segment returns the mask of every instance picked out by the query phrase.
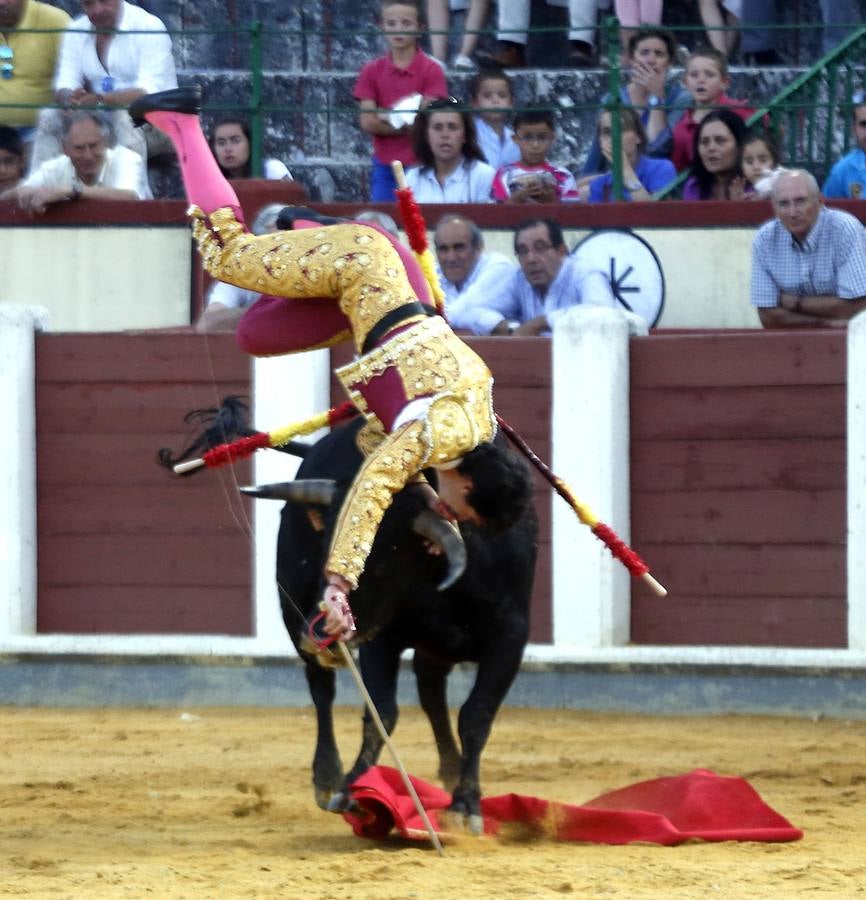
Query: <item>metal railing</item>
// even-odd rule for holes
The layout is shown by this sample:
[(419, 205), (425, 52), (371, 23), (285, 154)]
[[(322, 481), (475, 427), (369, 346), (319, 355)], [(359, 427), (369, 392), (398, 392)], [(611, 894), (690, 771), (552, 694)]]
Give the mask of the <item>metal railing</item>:
[[(839, 126), (838, 110), (850, 110), (852, 96), (861, 86), (863, 67), (858, 61), (866, 56), (866, 27), (861, 27), (754, 114), (749, 123), (768, 121), (777, 135), (781, 135), (787, 163), (819, 171), (850, 147), (851, 137), (848, 125)], [(310, 106), (266, 103), (265, 50), (273, 51), (267, 42), (291, 39), (300, 42), (303, 58), (308, 57), (310, 40), (330, 41), (343, 35), (379, 37), (378, 29), (332, 29), (312, 31), (267, 28), (258, 20), (243, 27), (170, 30), (180, 55), (190, 56), (190, 48), (203, 40), (232, 41), (240, 70), (249, 74), (248, 100), (208, 104), (206, 112), (241, 111), (249, 115), (252, 131), (251, 162), (253, 172), (261, 173), (266, 119), (275, 114), (303, 117), (312, 114), (326, 116), (328, 132), (334, 116), (357, 116), (357, 107), (334, 105), (330, 100)], [(620, 96), (624, 78), (620, 65), (619, 27), (616, 18), (609, 18), (601, 25), (602, 48), (608, 59), (608, 101), (604, 104), (573, 104), (567, 109), (556, 109), (561, 116), (610, 110), (613, 146), (613, 198), (622, 198), (621, 146), (622, 138), (620, 117), (615, 113), (624, 107)], [(659, 199), (671, 197), (688, 176), (687, 171), (655, 196)], [(0, 107), (33, 109), (33, 104), (3, 103), (0, 82)], [(561, 27), (531, 28), (533, 34), (561, 32)], [(707, 31), (701, 26), (678, 27), (677, 32)], [(21, 33), (57, 33), (57, 30), (21, 29)], [(189, 81), (195, 77), (194, 71), (181, 69)], [(781, 26), (785, 31), (813, 26)], [(318, 148), (331, 156), (332, 147)], [(238, 39), (245, 45), (237, 50)], [(489, 28), (478, 33), (489, 34)]]

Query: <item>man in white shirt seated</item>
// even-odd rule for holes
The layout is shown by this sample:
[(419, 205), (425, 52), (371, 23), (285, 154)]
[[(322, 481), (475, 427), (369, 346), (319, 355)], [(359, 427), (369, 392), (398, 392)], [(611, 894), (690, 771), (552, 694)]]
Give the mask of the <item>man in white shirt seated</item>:
[(515, 230), (514, 247), (520, 266), (509, 281), (486, 302), (490, 312), (495, 313), (497, 322), (490, 333), (497, 335), (535, 336), (549, 333), (558, 318), (574, 305), (579, 304), (618, 308), (607, 274), (599, 269), (592, 269), (578, 263), (568, 253), (561, 227), (553, 219), (533, 219), (518, 225)]
[(104, 119), (97, 113), (80, 110), (65, 114), (62, 130), (63, 154), (45, 162), (17, 187), (5, 193), (2, 198), (16, 200), (19, 206), (32, 214), (42, 214), (52, 204), (77, 200), (81, 198), (104, 200), (134, 200), (151, 198), (144, 162), (140, 155), (124, 147), (110, 147), (111, 131)]
[[(145, 94), (178, 87), (170, 36), (161, 20), (140, 7), (121, 0), (81, 0), (82, 15), (74, 19), (63, 34), (54, 77), (55, 102), (65, 108), (103, 106), (112, 112), (112, 124), (118, 144), (137, 151), (144, 159), (171, 152), (170, 144), (159, 132), (148, 125), (135, 129), (126, 110), (135, 99)], [(44, 161), (57, 155), (58, 110), (48, 109), (40, 113), (31, 159), (31, 172)]]
[(434, 239), (441, 285), (446, 297), (446, 315), (453, 328), (468, 330), (479, 335), (489, 334), (501, 319), (500, 314), (485, 307), (492, 295), (501, 290), (503, 284), (509, 282), (517, 266), (502, 253), (484, 251), (483, 235), (477, 225), (466, 217), (449, 213), (437, 223)]

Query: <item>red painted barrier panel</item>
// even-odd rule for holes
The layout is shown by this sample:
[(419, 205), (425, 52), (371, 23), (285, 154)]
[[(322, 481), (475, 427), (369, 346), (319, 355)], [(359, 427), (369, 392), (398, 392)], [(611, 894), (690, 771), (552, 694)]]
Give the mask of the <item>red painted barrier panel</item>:
[(658, 334), (631, 342), (631, 399), (632, 539), (671, 593), (662, 603), (638, 586), (633, 595), (630, 637), (635, 644), (716, 644), (803, 647), (846, 647), (845, 335), (836, 331), (781, 332)]

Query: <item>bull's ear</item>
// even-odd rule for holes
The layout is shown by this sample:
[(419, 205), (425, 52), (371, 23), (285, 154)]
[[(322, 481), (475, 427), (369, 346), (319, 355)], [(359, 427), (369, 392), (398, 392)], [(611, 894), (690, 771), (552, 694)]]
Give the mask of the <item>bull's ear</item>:
[(442, 592), (452, 585), (461, 577), (465, 570), (467, 559), (467, 554), (461, 533), (457, 527), (430, 509), (424, 509), (415, 518), (413, 522), (413, 531), (438, 545), (448, 561), (448, 570), (444, 578), (436, 588)]
[(299, 479), (299, 480), (265, 485), (240, 487), (240, 492), (253, 497), (328, 506), (332, 501), (336, 492), (336, 481), (328, 479)]

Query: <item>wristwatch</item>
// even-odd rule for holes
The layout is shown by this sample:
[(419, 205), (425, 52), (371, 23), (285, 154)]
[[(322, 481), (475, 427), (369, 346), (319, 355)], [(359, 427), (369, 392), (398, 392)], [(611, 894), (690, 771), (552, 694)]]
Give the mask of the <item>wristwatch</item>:
[(654, 95), (650, 95), (647, 100), (647, 105), (651, 108), (655, 108), (659, 106), (661, 102), (661, 100), (658, 96)]
[(636, 181), (624, 184), (625, 188), (632, 192), (642, 189), (643, 187), (642, 183), (638, 179)]
[(79, 199), (82, 195), (82, 190), (78, 185), (73, 185), (70, 189), (69, 195), (66, 199), (69, 201), (74, 201)]
[(506, 329), (505, 333), (509, 335), (513, 334), (517, 331), (520, 326), (520, 322), (515, 320), (507, 321)]

